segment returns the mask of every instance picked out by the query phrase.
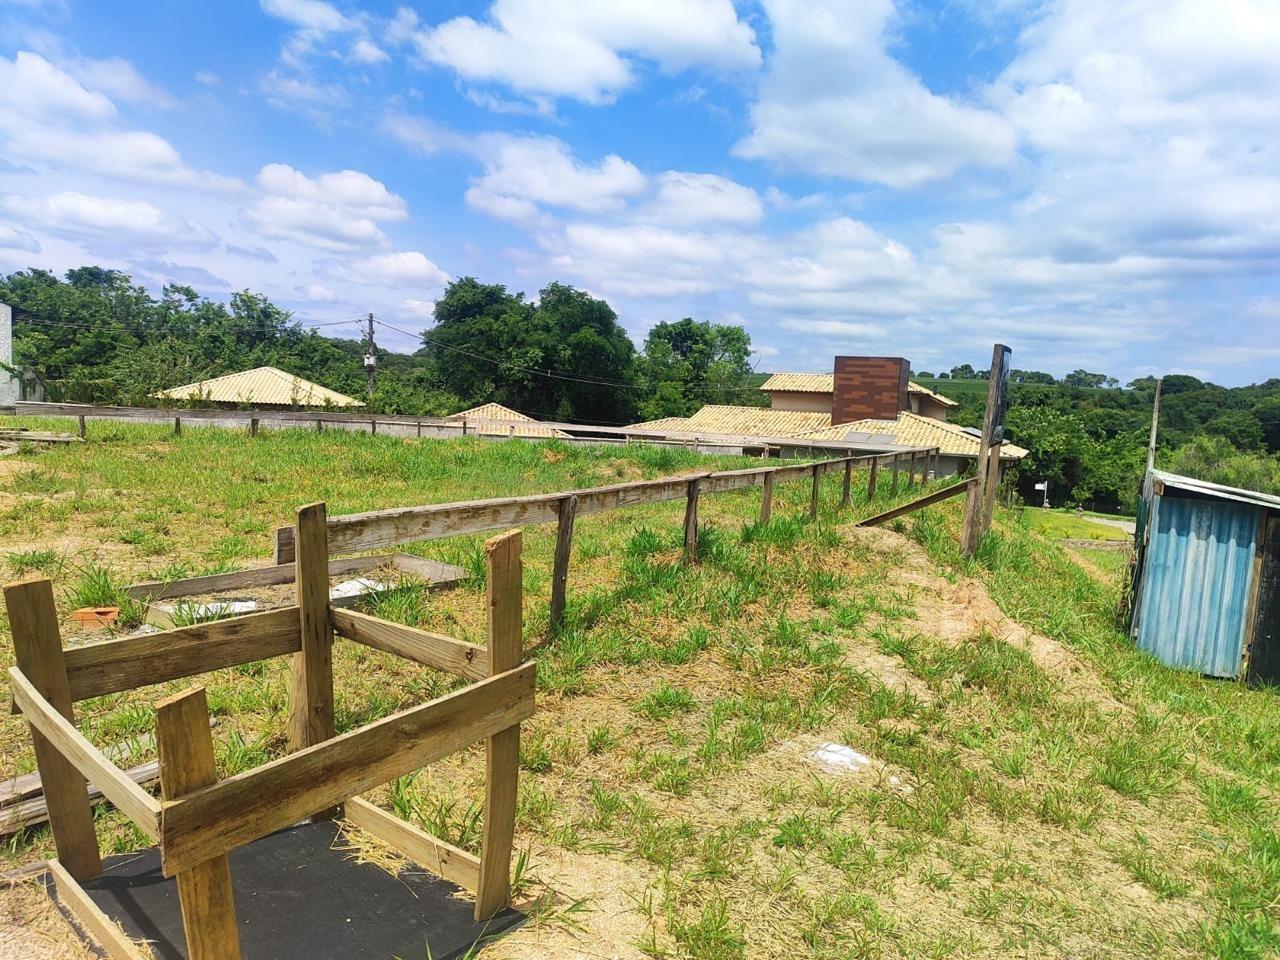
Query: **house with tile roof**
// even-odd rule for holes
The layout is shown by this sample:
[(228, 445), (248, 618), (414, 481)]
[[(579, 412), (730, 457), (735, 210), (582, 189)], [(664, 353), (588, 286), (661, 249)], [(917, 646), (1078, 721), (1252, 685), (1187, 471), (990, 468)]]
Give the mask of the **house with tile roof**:
[(200, 381), (156, 392), (153, 396), (160, 399), (196, 401), (224, 407), (285, 408), (315, 407), (324, 408), (345, 408), (363, 406), (362, 402), (272, 366), (266, 366)]
[[(774, 373), (759, 387), (760, 391), (769, 395), (772, 409), (798, 411), (830, 411), (834, 392), (834, 375), (809, 373)], [(957, 402), (912, 381), (907, 381), (908, 399), (912, 413), (946, 422), (950, 410), (958, 406)]]
[(500, 404), (490, 402), (451, 415), (443, 419), (454, 421), (466, 421), (469, 428), (467, 432), (479, 436), (537, 438), (563, 438), (569, 435), (559, 430), (541, 426), (532, 418)]

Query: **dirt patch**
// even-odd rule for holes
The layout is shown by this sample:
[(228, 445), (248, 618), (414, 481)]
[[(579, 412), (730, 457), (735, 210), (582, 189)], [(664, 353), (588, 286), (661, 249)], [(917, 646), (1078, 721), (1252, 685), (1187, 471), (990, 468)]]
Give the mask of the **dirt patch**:
[(0, 881), (0, 956), (10, 960), (90, 960), (97, 955), (84, 944), (44, 889), (40, 880), (31, 879), (10, 884)]
[(992, 599), (982, 583), (971, 578), (958, 576), (949, 580), (933, 572), (933, 564), (920, 546), (900, 535), (884, 528), (856, 528), (846, 533), (876, 551), (900, 557), (905, 561), (887, 567), (887, 583), (908, 588), (915, 621), (922, 632), (945, 643), (959, 644), (978, 634), (986, 633), (1026, 652), (1041, 670), (1058, 680), (1067, 695), (1085, 697), (1108, 710), (1121, 711), (1127, 709), (1111, 695), (1094, 670), (1063, 644), (1029, 630), (1007, 616)]

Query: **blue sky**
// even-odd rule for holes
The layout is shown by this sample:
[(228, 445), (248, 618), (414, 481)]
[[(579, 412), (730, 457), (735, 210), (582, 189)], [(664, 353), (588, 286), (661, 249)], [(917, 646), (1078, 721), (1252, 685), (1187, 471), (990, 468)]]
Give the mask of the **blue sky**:
[[(309, 0), (140, 4), (0, 0), (0, 270), (99, 264), (125, 269), (152, 288), (182, 281), (215, 298), (245, 287), (266, 293), (306, 323), (351, 336), (366, 311), (407, 332), (431, 326), (431, 306), (450, 278), (471, 275), (530, 293), (557, 279), (606, 297), (638, 344), (652, 323), (689, 316), (747, 326), (762, 370), (829, 370), (833, 353), (903, 354), (921, 371), (983, 361), (997, 338), (1013, 346), (1016, 365), (1061, 374), (1080, 366), (1122, 378), (1180, 371), (1235, 385), (1280, 375), (1280, 57), (1280, 3), (1238, 2), (775, 0), (735, 4), (727, 0), (499, 0), (495, 3), (363, 4)], [(415, 337), (382, 328), (384, 346), (412, 350)]]

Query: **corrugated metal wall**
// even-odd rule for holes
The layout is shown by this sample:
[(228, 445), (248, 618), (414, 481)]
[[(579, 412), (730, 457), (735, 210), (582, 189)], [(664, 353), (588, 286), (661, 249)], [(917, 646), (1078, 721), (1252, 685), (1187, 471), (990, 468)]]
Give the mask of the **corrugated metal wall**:
[(1243, 503), (1164, 496), (1154, 498), (1150, 521), (1152, 525), (1144, 567), (1137, 631), (1137, 644), (1168, 665), (1221, 677), (1235, 677), (1239, 671), (1260, 509)]

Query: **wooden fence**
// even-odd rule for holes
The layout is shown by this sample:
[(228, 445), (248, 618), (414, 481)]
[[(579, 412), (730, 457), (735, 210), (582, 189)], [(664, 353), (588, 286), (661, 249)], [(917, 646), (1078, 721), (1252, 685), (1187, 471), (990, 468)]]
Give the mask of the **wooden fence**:
[(79, 437), (86, 437), (88, 418), (172, 424), (179, 435), (184, 421), (247, 430), (251, 436), (267, 426), (320, 430), (334, 428), (378, 433), (391, 431), (397, 436), (444, 438), (475, 435), (490, 439), (518, 438), (547, 441), (551, 436), (522, 436), (521, 432), (532, 428), (562, 433), (565, 442), (613, 443), (622, 444), (636, 442), (731, 450), (743, 449), (794, 456), (807, 456), (819, 450), (846, 454), (895, 453), (910, 454), (914, 447), (894, 443), (887, 436), (883, 442), (822, 440), (699, 431), (661, 430), (556, 422), (475, 418), (450, 418), (379, 414), (355, 414), (325, 411), (144, 408), (22, 401), (14, 405), (17, 415), (77, 418)]
[[(139, 960), (145, 955), (92, 902), (78, 883), (101, 874), (101, 864), (86, 781), (90, 780), (159, 847), (165, 876), (176, 876), (190, 959), (229, 960), (240, 956), (228, 852), (306, 818), (343, 816), (421, 865), (476, 894), (475, 917), (485, 920), (508, 905), (518, 772), (519, 724), (534, 713), (534, 663), (522, 663), (521, 533), (513, 531), (488, 541), (488, 646), (481, 647), (328, 604), (329, 551), (324, 504), (313, 504), (297, 511), (295, 606), (158, 633), (63, 650), (51, 582), (45, 579), (10, 584), (4, 591), (18, 663), (8, 671), (14, 704), (28, 720), (58, 855), (49, 865), (62, 901), (114, 956)], [(91, 744), (74, 725), (73, 702), (286, 654), (293, 658), (287, 756), (219, 781), (216, 777), (205, 693), (200, 685), (155, 704), (162, 799), (154, 798)], [(482, 855), (477, 857), (411, 826), (356, 795), (446, 757), (482, 739), (488, 744)], [(459, 691), (334, 736), (331, 647), (334, 635), (475, 681)]]
[[(817, 518), (821, 477), (832, 472), (843, 472), (841, 507), (850, 503), (852, 475), (856, 467), (868, 467), (868, 500), (876, 498), (882, 469), (889, 471), (890, 495), (897, 495), (902, 472), (909, 487), (927, 478), (938, 458), (938, 448), (914, 448), (910, 453), (843, 458), (802, 464), (752, 468), (667, 478), (543, 494), (387, 509), (330, 518), (327, 522), (329, 551), (335, 556), (398, 546), (408, 543), (485, 532), (520, 525), (557, 522), (549, 624), (553, 630), (559, 625), (564, 609), (574, 528), (577, 518), (641, 504), (685, 500), (684, 547), (687, 560), (696, 561), (699, 503), (702, 496), (759, 486), (763, 487), (759, 515), (762, 523), (770, 519), (775, 485), (792, 480), (809, 480), (811, 484), (809, 515)], [(275, 530), (275, 569), (283, 569), (296, 558), (296, 533), (291, 526)]]

